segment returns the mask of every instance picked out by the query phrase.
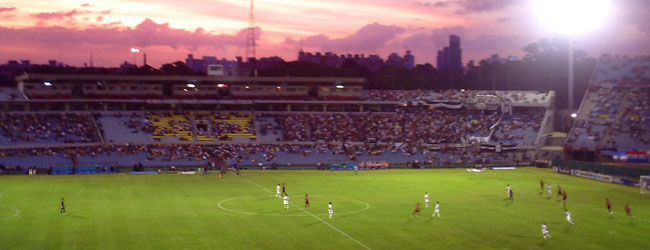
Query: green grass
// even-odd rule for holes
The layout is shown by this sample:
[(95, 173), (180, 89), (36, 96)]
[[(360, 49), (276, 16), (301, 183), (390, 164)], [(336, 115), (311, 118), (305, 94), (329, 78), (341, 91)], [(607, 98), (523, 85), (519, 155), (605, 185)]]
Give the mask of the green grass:
[[(468, 173), (461, 169), (365, 171), (356, 176), (350, 171), (244, 171), (242, 176), (227, 175), (223, 180), (213, 176), (163, 175), (137, 176), (124, 174), (77, 176), (0, 176), (0, 249), (362, 249), (361, 245), (337, 231), (333, 227), (373, 249), (650, 249), (650, 196), (639, 195), (639, 189), (553, 173), (546, 169), (525, 168), (512, 171), (487, 171), (483, 173)], [(570, 225), (565, 221), (563, 203), (540, 193), (539, 179), (553, 184), (554, 190), (559, 183), (568, 193), (568, 208), (573, 214), (575, 225)], [(286, 182), (293, 205), (302, 206), (305, 192), (311, 195), (313, 216), (295, 206), (287, 211), (283, 209), (281, 199), (274, 198), (275, 184)], [(424, 209), (420, 216), (411, 216), (416, 202), (423, 202), (423, 192), (429, 192), (433, 203), (441, 201), (441, 218), (431, 218), (432, 208)], [(542, 221), (548, 224), (553, 239), (543, 241), (540, 228)], [(515, 194), (514, 204), (505, 200), (505, 186), (511, 184)], [(610, 217), (605, 209), (604, 198), (611, 198), (616, 212)], [(334, 219), (327, 219), (327, 204), (330, 200), (334, 203), (336, 213)], [(59, 200), (65, 196), (68, 213), (64, 216), (59, 215)], [(626, 217), (623, 208), (627, 201), (631, 204), (634, 217)]]

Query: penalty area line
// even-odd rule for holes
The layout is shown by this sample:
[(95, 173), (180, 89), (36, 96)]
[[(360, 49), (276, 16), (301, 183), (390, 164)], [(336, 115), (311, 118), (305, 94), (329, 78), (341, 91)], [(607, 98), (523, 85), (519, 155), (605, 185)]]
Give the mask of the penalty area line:
[[(343, 235), (366, 249), (371, 250), (373, 250), (371, 248), (366, 245), (355, 238), (349, 235), (343, 231), (332, 225), (319, 217), (299, 206), (294, 204), (292, 204), (293, 206), (298, 208), (300, 209), (309, 215), (315, 218), (329, 227)], [(274, 192), (266, 188), (251, 180), (247, 180), (250, 182), (260, 188), (272, 194), (274, 194)]]

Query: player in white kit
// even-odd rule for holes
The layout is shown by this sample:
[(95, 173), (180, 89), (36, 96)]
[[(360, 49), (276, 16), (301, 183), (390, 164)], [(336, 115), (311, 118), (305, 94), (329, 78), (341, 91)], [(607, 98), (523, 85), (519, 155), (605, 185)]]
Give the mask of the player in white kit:
[(284, 198), (283, 199), (284, 208), (287, 209), (289, 209), (289, 200), (290, 200), (288, 195), (285, 194)]
[(424, 198), (425, 202), (425, 208), (428, 208), (429, 207), (430, 199), (429, 201), (429, 196), (428, 192), (425, 192)]
[(571, 213), (567, 210), (565, 210), (565, 213), (566, 219), (569, 223), (573, 225), (574, 223), (571, 218)]
[(279, 183), (276, 188), (276, 197), (281, 198), (282, 198), (281, 193), (281, 187)]
[(510, 197), (510, 193), (511, 189), (512, 189), (510, 185), (508, 183), (507, 188), (507, 192), (506, 197), (509, 198)]
[(332, 219), (333, 218), (333, 214), (334, 214), (332, 202), (330, 202), (329, 201), (328, 206), (329, 219)]
[(548, 184), (547, 189), (548, 197), (550, 198), (552, 195), (552, 185), (550, 184)]
[(439, 202), (436, 202), (434, 209), (434, 211), (432, 215), (432, 217), (435, 217), (437, 215), (439, 218), (440, 216), (440, 207)]
[(547, 237), (550, 238), (551, 236), (549, 232), (546, 224), (544, 222), (541, 227), (542, 232), (543, 236), (543, 237), (546, 241)]

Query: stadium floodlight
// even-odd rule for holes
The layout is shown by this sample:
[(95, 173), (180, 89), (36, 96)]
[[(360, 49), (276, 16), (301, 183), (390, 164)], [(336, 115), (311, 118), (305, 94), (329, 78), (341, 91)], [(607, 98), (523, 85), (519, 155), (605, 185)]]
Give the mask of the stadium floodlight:
[(576, 118), (578, 116), (577, 113), (573, 113), (569, 115), (573, 118)]
[(565, 35), (569, 38), (569, 51), (568, 55), (569, 59), (568, 74), (568, 96), (567, 94), (568, 109), (574, 109), (573, 100), (574, 80), (573, 63), (573, 44), (572, 37), (595, 29), (603, 25), (609, 17), (611, 12), (610, 0), (534, 0), (532, 5), (534, 13), (543, 25), (552, 32), (559, 33)]
[(48, 81), (46, 81), (42, 83), (46, 86), (52, 86), (52, 83)]
[(342, 89), (345, 87), (343, 85), (339, 84), (335, 86), (337, 87), (335, 88)]
[(197, 86), (193, 83), (189, 83), (188, 82), (187, 87), (191, 88), (195, 88)]
[(141, 51), (139, 49), (135, 48), (130, 48), (130, 51), (133, 53), (138, 53)]
[(218, 84), (217, 85), (218, 88), (223, 88), (227, 87), (227, 85), (220, 83)]
[(611, 9), (610, 0), (533, 0), (533, 10), (540, 22), (550, 31), (572, 36), (577, 34), (591, 31), (603, 25), (610, 15)]

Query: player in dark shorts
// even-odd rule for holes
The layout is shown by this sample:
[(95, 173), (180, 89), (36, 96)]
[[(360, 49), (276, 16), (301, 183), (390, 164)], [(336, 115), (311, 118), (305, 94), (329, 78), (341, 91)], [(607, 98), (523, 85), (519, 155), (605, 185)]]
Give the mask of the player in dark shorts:
[(60, 214), (65, 215), (66, 212), (65, 207), (64, 198), (62, 198), (61, 201), (61, 205)]
[(305, 194), (305, 208), (310, 208), (310, 203), (308, 194)]
[(612, 213), (613, 215), (613, 212), (611, 208), (612, 204), (612, 203), (607, 197), (606, 200), (606, 205), (609, 212), (611, 216)]
[(543, 180), (540, 180), (541, 191), (543, 194), (545, 186), (544, 184), (545, 184)]
[(630, 203), (626, 204), (625, 208), (627, 215), (627, 216), (631, 216), (631, 208), (629, 204)]
[(558, 185), (557, 190), (557, 196), (555, 196), (559, 199), (561, 196), (562, 198), (562, 190), (560, 186), (561, 185)]
[(420, 203), (417, 203), (414, 211), (412, 215), (419, 215), (421, 208), (421, 207)]
[(284, 182), (282, 185), (282, 194), (283, 196), (287, 194), (286, 191), (286, 185)]
[(564, 205), (565, 208), (566, 206), (567, 192), (565, 191), (564, 190), (562, 194)]

